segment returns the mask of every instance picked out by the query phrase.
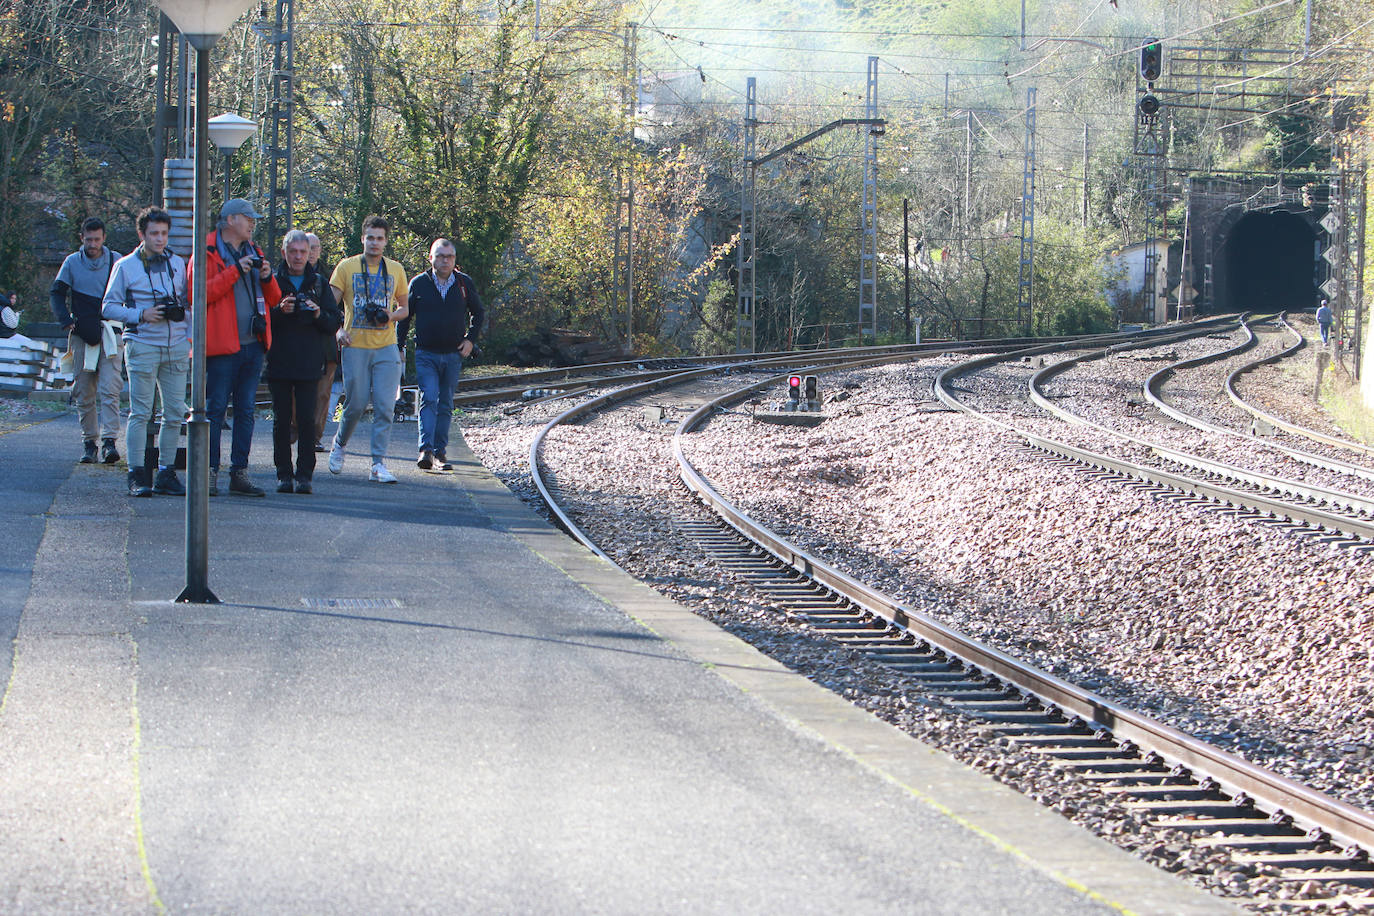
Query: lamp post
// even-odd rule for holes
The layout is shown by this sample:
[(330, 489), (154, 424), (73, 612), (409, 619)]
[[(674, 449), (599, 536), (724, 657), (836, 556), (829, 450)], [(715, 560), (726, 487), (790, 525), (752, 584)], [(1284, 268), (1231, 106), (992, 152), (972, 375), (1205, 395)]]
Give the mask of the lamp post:
[(188, 484), (185, 539), (186, 586), (176, 598), (177, 602), (218, 603), (208, 584), (208, 463), (209, 425), (205, 410), (206, 392), (206, 276), (205, 225), (208, 206), (207, 176), (208, 94), (210, 52), (225, 32), (251, 4), (253, 0), (157, 0), (157, 5), (196, 50), (195, 149), (193, 228), (192, 343), (192, 409), (188, 427)]
[(258, 126), (255, 122), (235, 114), (227, 113), (209, 119), (207, 123), (209, 138), (224, 156), (224, 190), (223, 201), (228, 201), (231, 197), (230, 172), (232, 155), (247, 139), (256, 133)]

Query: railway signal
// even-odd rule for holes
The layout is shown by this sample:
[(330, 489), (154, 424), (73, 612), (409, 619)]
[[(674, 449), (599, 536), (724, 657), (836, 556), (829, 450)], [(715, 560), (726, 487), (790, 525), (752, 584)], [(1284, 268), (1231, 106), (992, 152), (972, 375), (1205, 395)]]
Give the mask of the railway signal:
[(804, 389), (806, 409), (812, 411), (817, 411), (821, 408), (819, 390), (818, 377), (814, 375), (808, 375), (804, 377)]
[(802, 377), (798, 375), (791, 375), (788, 379), (788, 398), (787, 409), (792, 410), (798, 410), (801, 396)]
[(1162, 72), (1163, 47), (1161, 41), (1156, 38), (1149, 38), (1143, 42), (1140, 54), (1140, 75), (1147, 84), (1152, 84), (1160, 79)]

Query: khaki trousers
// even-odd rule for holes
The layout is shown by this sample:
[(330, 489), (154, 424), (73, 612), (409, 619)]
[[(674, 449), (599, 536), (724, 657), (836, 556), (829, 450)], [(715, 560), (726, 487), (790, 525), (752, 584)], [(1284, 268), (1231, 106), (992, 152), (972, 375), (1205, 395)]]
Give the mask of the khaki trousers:
[(100, 345), (89, 346), (74, 331), (69, 334), (68, 346), (73, 359), (73, 398), (78, 410), (84, 440), (118, 439), (120, 428), (120, 400), (123, 384), (121, 355), (118, 350), (101, 353), (94, 371), (84, 371), (88, 350), (100, 349)]

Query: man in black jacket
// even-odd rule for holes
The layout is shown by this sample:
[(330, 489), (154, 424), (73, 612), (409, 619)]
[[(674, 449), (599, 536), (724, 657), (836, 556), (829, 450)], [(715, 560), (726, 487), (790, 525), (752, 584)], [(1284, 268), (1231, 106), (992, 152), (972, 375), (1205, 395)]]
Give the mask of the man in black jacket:
[(415, 276), (409, 286), (409, 307), (415, 330), (416, 350), (415, 360), (418, 385), (420, 390), (418, 468), (450, 470), (446, 453), (452, 416), (454, 390), (460, 375), (463, 359), (471, 354), (483, 323), (485, 312), (472, 279), (456, 269), (456, 248), (450, 240), (440, 237), (430, 248), (431, 269)]
[[(327, 280), (319, 275), (309, 260), (310, 244), (306, 233), (296, 228), (286, 233), (282, 242), (284, 259), (276, 274), (283, 297), (270, 312), (272, 343), (267, 355), (267, 375), (273, 403), (273, 441), (279, 493), (311, 494), (317, 436), (315, 410), (317, 385), (324, 370), (324, 340), (332, 337), (341, 324), (341, 314)], [(296, 428), (297, 457), (293, 474), (291, 454), (293, 415)]]

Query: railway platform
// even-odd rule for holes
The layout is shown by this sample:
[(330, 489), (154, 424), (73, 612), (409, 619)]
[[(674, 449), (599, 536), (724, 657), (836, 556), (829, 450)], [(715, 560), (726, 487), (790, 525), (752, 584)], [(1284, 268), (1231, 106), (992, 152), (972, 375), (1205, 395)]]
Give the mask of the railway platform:
[[(1227, 907), (884, 724), (590, 555), (519, 502), (461, 446), (452, 474), (415, 470), (406, 429), (393, 436), (395, 486), (368, 483), (366, 460), (352, 455), (339, 478), (319, 467), (314, 495), (212, 499), (210, 584), (221, 605), (172, 604), (184, 581), (182, 500), (127, 498), (122, 469), (74, 464), (77, 421), (68, 414), (0, 434), (0, 638), (14, 649), (0, 653), (0, 913), (676, 913), (1223, 913)], [(252, 472), (269, 483), (270, 423), (259, 422)]]

